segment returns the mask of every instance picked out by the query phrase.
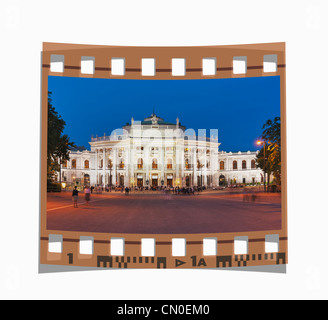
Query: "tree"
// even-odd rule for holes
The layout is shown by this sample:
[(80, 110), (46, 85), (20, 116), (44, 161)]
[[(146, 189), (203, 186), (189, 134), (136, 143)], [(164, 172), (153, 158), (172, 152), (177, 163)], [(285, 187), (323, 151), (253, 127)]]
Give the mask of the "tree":
[(63, 134), (64, 129), (66, 124), (62, 118), (56, 111), (52, 104), (51, 92), (48, 92), (48, 133), (47, 156), (47, 177), (48, 183), (53, 182), (56, 172), (60, 171), (60, 166), (64, 160), (69, 160), (69, 152), (70, 148), (75, 147), (74, 142), (71, 142), (66, 134)]
[[(281, 146), (280, 123), (280, 117), (276, 117), (272, 120), (268, 120), (262, 127), (263, 130), (261, 138), (262, 138), (264, 142), (264, 146), (259, 152), (257, 156), (257, 167), (261, 168), (267, 176), (266, 180), (268, 185), (270, 182), (270, 177), (272, 174), (275, 180), (276, 184), (281, 185)], [(263, 158), (265, 153), (265, 159)]]

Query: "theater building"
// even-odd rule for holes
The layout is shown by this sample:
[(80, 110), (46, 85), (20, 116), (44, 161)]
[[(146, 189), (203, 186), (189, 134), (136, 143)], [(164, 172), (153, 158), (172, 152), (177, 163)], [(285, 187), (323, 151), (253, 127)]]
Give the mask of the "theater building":
[(153, 113), (150, 117), (146, 118), (142, 121), (136, 121), (132, 118), (130, 123), (119, 129), (113, 131), (111, 135), (91, 137), (90, 150), (70, 150), (70, 160), (65, 162), (61, 165), (60, 180), (68, 185), (82, 185), (117, 186), (122, 185), (131, 187), (138, 186), (174, 186), (187, 187), (204, 185), (208, 187), (216, 187), (223, 184), (242, 183), (256, 183), (262, 181), (262, 171), (256, 167), (255, 159), (256, 152), (247, 152), (229, 153), (220, 151), (216, 130), (211, 130), (209, 138), (204, 131), (198, 130), (198, 134), (192, 129), (188, 129), (180, 123), (178, 117), (175, 123), (167, 122)]

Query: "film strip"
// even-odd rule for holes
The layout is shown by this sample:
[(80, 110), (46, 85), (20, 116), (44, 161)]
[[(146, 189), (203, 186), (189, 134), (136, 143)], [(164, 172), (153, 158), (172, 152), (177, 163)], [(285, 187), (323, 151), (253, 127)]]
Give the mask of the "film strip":
[[(107, 268), (174, 268), (178, 269), (189, 268), (222, 268), (287, 264), (288, 260), (287, 253), (288, 240), (287, 227), (286, 109), (286, 84), (285, 43), (278, 43), (220, 46), (190, 47), (129, 47), (44, 43), (42, 54), (42, 122), (41, 163), (40, 264), (45, 264)], [(263, 230), (246, 232), (176, 233), (113, 233), (75, 231), (47, 228), (47, 160), (48, 76), (81, 78), (145, 80), (225, 79), (280, 76), (281, 156), (281, 228), (274, 230)], [(205, 72), (207, 62), (211, 67)], [(117, 64), (113, 64), (113, 59)], [(148, 64), (149, 68), (144, 68)]]

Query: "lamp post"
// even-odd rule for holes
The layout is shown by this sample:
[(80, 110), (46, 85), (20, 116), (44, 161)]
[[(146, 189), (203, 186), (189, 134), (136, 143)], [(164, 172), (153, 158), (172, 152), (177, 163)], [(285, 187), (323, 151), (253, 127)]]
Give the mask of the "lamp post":
[(265, 140), (258, 140), (257, 143), (257, 145), (263, 145), (264, 151), (264, 163), (263, 167), (264, 177), (264, 192), (266, 192), (266, 177), (265, 173), (266, 165), (266, 153), (265, 155), (266, 149), (266, 144)]

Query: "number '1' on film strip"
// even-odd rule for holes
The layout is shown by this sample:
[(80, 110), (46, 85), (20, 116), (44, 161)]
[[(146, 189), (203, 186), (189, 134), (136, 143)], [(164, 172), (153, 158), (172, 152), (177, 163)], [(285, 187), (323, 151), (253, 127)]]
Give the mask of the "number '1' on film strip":
[(286, 108), (285, 43), (191, 47), (132, 47), (44, 43), (42, 54), (42, 105), (40, 251), (40, 264), (108, 268), (221, 268), (278, 265), (287, 265), (287, 251)]

